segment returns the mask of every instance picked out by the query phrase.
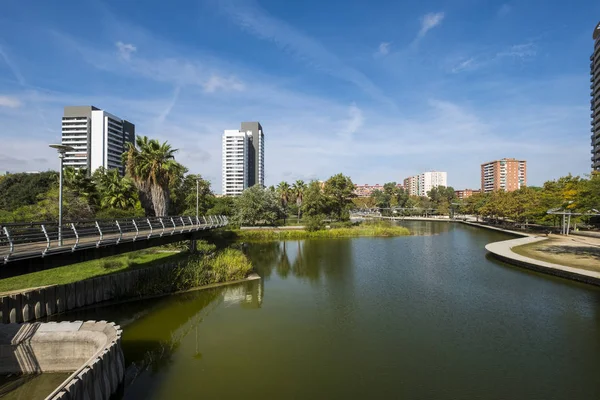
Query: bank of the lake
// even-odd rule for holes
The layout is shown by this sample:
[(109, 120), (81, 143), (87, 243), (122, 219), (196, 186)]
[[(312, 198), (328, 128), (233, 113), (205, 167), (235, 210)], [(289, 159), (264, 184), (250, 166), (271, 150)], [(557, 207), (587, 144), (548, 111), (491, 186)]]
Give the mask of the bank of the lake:
[(66, 320), (113, 320), (124, 328), (122, 343), (127, 366), (124, 399), (219, 398), (323, 398), (334, 399), (363, 398), (490, 399), (596, 400), (599, 396), (600, 350), (600, 289), (504, 264), (487, 255), (484, 245), (511, 238), (505, 234), (466, 225), (431, 222), (402, 222), (416, 236), (381, 238), (371, 237), (274, 241), (248, 244), (246, 253), (262, 279), (226, 287), (124, 304), (118, 307), (98, 307), (60, 316)]
[(322, 239), (347, 238), (358, 237), (386, 237), (407, 236), (412, 234), (407, 228), (390, 224), (362, 224), (357, 226), (324, 229), (313, 231), (305, 230), (291, 230), (279, 229), (275, 227), (270, 229), (246, 230), (234, 230), (233, 233), (238, 240), (247, 241), (262, 241), (283, 240)]

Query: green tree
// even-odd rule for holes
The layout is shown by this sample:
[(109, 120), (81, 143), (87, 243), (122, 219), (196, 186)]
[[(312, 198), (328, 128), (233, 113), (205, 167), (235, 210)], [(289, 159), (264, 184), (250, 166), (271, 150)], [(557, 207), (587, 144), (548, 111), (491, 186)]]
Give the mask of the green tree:
[(236, 198), (234, 204), (234, 210), (233, 221), (240, 225), (255, 225), (259, 224), (274, 225), (282, 211), (277, 195), (271, 191), (258, 185), (255, 185), (244, 190), (241, 195)]
[(296, 181), (292, 186), (292, 191), (295, 198), (296, 206), (297, 206), (298, 220), (299, 222), (301, 215), (301, 207), (302, 207), (304, 191), (306, 190), (307, 186), (303, 180), (296, 180)]
[(215, 197), (213, 200), (213, 204), (211, 208), (207, 211), (207, 215), (217, 215), (232, 216), (234, 213), (234, 197), (222, 196), (220, 197)]
[(321, 184), (317, 181), (313, 180), (309, 184), (304, 192), (302, 210), (303, 215), (308, 216), (317, 216), (325, 214), (327, 205), (325, 197), (321, 188)]
[(283, 215), (284, 223), (285, 224), (287, 217), (289, 197), (290, 197), (291, 189), (290, 185), (287, 182), (283, 181), (278, 184), (276, 191), (279, 198)]
[(45, 194), (53, 187), (58, 185), (58, 173), (53, 171), (39, 173), (33, 174), (21, 173), (5, 175), (0, 182), (0, 209), (8, 211), (12, 211), (24, 206), (37, 204), (39, 196)]
[(354, 184), (350, 178), (340, 173), (331, 177), (325, 182), (324, 191), (329, 200), (331, 211), (340, 221), (349, 219), (349, 215), (348, 210), (352, 203), (352, 199), (354, 196)]
[(200, 217), (204, 215), (215, 205), (215, 197), (210, 187), (210, 182), (204, 179), (198, 174), (187, 174), (173, 189), (173, 196), (171, 208), (172, 212), (176, 215), (196, 215), (196, 208), (197, 188), (198, 190), (198, 211)]
[(121, 177), (117, 169), (113, 169), (106, 172), (98, 185), (101, 193), (101, 205), (105, 208), (113, 208), (122, 210), (126, 210), (134, 208), (138, 199), (135, 187), (133, 183), (130, 179)]
[(170, 200), (170, 190), (174, 182), (182, 178), (186, 170), (182, 165), (175, 161), (174, 155), (178, 150), (172, 148), (167, 142), (161, 143), (159, 141), (142, 136), (136, 138), (136, 145), (129, 143), (127, 151), (123, 154), (123, 158), (126, 168), (127, 173), (133, 180), (140, 192), (140, 200), (147, 198), (151, 200), (153, 212), (157, 216), (165, 216), (168, 212)]
[(374, 190), (371, 195), (371, 197), (374, 201), (376, 207), (385, 209), (390, 207), (391, 197), (391, 195), (384, 191), (378, 190)]

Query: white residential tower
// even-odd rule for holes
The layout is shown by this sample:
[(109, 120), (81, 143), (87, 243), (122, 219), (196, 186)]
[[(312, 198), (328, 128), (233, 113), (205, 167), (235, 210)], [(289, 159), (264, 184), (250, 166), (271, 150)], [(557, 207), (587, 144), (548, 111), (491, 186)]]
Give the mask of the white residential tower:
[(100, 167), (108, 169), (118, 169), (121, 175), (125, 173), (121, 158), (126, 148), (126, 142), (135, 142), (135, 126), (131, 123), (93, 106), (70, 106), (64, 108), (64, 115), (62, 119), (62, 144), (73, 147), (74, 151), (65, 153), (64, 165), (78, 168), (87, 168), (90, 174)]
[(259, 122), (242, 122), (240, 130), (225, 130), (222, 137), (222, 191), (223, 195), (232, 196), (240, 195), (243, 190), (256, 184), (264, 186), (264, 136), (262, 128)]

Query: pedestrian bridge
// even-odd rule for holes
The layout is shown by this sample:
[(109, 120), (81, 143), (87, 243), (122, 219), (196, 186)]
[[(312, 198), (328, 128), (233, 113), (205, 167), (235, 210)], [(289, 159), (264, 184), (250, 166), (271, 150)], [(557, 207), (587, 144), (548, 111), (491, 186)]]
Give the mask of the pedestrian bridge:
[(14, 275), (14, 271), (7, 275), (6, 271), (19, 264), (20, 273), (50, 268), (48, 260), (53, 259), (52, 264), (68, 264), (175, 242), (187, 240), (195, 240), (202, 237), (204, 233), (228, 225), (228, 219), (224, 216), (170, 216), (160, 217), (129, 218), (113, 220), (75, 221), (63, 223), (62, 228), (55, 222), (40, 222), (5, 224), (0, 227), (0, 277)]

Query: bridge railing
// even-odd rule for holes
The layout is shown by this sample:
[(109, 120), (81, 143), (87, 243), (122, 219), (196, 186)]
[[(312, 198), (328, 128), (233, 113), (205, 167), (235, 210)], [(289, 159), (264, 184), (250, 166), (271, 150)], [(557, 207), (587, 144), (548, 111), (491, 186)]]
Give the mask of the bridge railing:
[(43, 257), (49, 254), (60, 252), (70, 252), (85, 248), (115, 245), (126, 241), (147, 240), (153, 238), (221, 227), (229, 224), (226, 216), (204, 216), (196, 218), (195, 216), (167, 216), (165, 217), (146, 217), (127, 219), (79, 221), (64, 222), (60, 230), (57, 222), (13, 223), (0, 226), (0, 257), (5, 264), (11, 261), (24, 258)]

